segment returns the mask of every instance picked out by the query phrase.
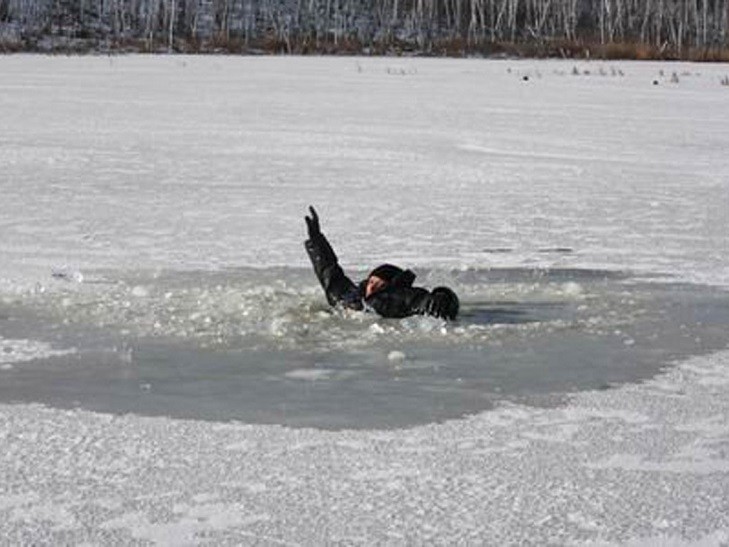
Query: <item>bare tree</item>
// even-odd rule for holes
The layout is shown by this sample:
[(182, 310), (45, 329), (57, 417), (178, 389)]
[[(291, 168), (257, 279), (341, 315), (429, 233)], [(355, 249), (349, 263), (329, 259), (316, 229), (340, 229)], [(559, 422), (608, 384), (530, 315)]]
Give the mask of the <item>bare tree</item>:
[(553, 40), (597, 41), (605, 45), (618, 42), (639, 42), (681, 54), (689, 48), (726, 50), (729, 46), (729, 0), (0, 0), (0, 24), (20, 28), (23, 35), (37, 36), (49, 33), (76, 36), (101, 35), (113, 40), (141, 40), (148, 49), (161, 46), (171, 50), (187, 41), (225, 43), (236, 39), (247, 45), (275, 43), (287, 51), (303, 48), (342, 47), (353, 42), (365, 47), (387, 48), (395, 44), (407, 45), (428, 52), (448, 43), (476, 48), (502, 42), (546, 44)]

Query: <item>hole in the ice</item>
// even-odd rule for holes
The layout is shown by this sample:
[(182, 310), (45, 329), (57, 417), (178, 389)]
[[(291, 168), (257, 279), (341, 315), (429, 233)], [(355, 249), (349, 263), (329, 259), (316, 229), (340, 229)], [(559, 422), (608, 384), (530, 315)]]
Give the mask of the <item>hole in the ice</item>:
[(558, 316), (564, 304), (545, 302), (533, 302), (529, 304), (524, 304), (516, 302), (500, 302), (497, 306), (485, 302), (477, 304), (468, 303), (464, 308), (458, 321), (466, 325), (515, 325), (529, 323), (535, 323), (548, 320), (552, 317)]
[(24, 358), (0, 369), (0, 401), (34, 401), (62, 407), (80, 406), (98, 411), (333, 428), (382, 428), (403, 427), (458, 417), (488, 409), (503, 399), (531, 404), (553, 404), (573, 390), (600, 389), (646, 379), (680, 359), (725, 348), (729, 340), (729, 295), (721, 289), (596, 270), (483, 269), (419, 271), (422, 285), (451, 284), (462, 297), (462, 315), (453, 324), (422, 316), (388, 321), (369, 314), (329, 309), (311, 271), (302, 269), (272, 268), (209, 272), (135, 273), (85, 272), (81, 284), (50, 280), (58, 285), (0, 304), (4, 340), (17, 340)]
[(483, 251), (484, 253), (493, 254), (503, 254), (510, 253), (514, 251), (512, 248), (501, 247), (498, 247), (494, 248), (484, 248)]
[(572, 248), (564, 247), (555, 247), (553, 248), (547, 248), (539, 249), (538, 252), (548, 254), (552, 253), (557, 254), (568, 254), (574, 252)]

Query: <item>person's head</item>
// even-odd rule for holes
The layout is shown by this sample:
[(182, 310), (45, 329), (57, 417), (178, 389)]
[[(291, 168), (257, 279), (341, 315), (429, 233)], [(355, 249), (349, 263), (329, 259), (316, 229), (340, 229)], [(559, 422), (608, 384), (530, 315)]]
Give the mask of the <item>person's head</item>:
[(365, 287), (365, 298), (368, 298), (374, 294), (384, 289), (397, 277), (403, 273), (402, 269), (391, 264), (382, 264), (376, 268), (368, 275)]

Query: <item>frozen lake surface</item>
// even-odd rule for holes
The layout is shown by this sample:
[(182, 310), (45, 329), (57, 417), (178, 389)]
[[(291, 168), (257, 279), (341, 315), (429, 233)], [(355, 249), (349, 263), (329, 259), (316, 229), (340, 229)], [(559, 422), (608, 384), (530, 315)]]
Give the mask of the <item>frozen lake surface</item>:
[(463, 296), (459, 321), (452, 322), (423, 317), (387, 321), (372, 314), (329, 309), (310, 269), (271, 268), (161, 274), (105, 272), (83, 280), (92, 289), (43, 292), (0, 305), (0, 323), (7, 338), (34, 337), (56, 349), (56, 354), (21, 365), (3, 376), (0, 400), (38, 402), (65, 408), (81, 407), (97, 411), (340, 429), (392, 428), (439, 422), (489, 409), (504, 401), (543, 405), (560, 404), (567, 393), (588, 389), (603, 389), (652, 377), (670, 362), (724, 348), (729, 341), (729, 293), (693, 284), (644, 279), (615, 272), (561, 269), (426, 270), (422, 278), (445, 278)]
[[(718, 545), (729, 541), (729, 353), (727, 347), (729, 264), (729, 115), (725, 65), (407, 59), (168, 57), (60, 58), (9, 55), (0, 59), (0, 257), (0, 536), (11, 543), (428, 543), (633, 543)], [(359, 275), (384, 260), (415, 268), (423, 285), (451, 284), (463, 298), (464, 316), (454, 325), (425, 318), (392, 321), (328, 310), (303, 250), (303, 214), (312, 202), (346, 270)]]

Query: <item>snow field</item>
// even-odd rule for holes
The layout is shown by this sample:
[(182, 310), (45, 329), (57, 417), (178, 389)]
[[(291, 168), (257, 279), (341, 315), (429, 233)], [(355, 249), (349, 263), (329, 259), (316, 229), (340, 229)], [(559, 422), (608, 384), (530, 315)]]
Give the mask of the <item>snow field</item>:
[(29, 405), (0, 407), (0, 429), (6, 449), (0, 456), (3, 489), (0, 495), (0, 531), (7, 544), (30, 541), (48, 543), (132, 543), (145, 540), (165, 544), (216, 543), (425, 543), (429, 542), (558, 543), (717, 545), (728, 540), (729, 527), (727, 445), (729, 410), (727, 399), (729, 352), (714, 356), (712, 364), (691, 361), (644, 385), (577, 395), (567, 407), (545, 410), (510, 405), (472, 418), (403, 431), (327, 433), (313, 430), (101, 415), (82, 411), (60, 411)]
[[(729, 114), (724, 65), (632, 63), (602, 64), (560, 62), (409, 59), (158, 57), (58, 58), (19, 55), (0, 58), (0, 257), (0, 289), (5, 297), (22, 299), (35, 290), (53, 291), (52, 271), (82, 272), (81, 291), (98, 270), (213, 270), (242, 267), (305, 266), (303, 213), (314, 202), (344, 265), (364, 269), (384, 260), (437, 268), (562, 266), (659, 273), (682, 280), (729, 287)], [(0, 404), (0, 543), (9, 544), (147, 543), (175, 544), (468, 543), (719, 545), (729, 541), (729, 428), (729, 353), (725, 351), (679, 363), (654, 380), (613, 390), (577, 394), (561, 408), (540, 409), (511, 405), (461, 420), (397, 431), (337, 432), (111, 415), (26, 405)], [(10, 357), (1, 364), (21, 367), (20, 359), (50, 350), (30, 334), (1, 341)]]

